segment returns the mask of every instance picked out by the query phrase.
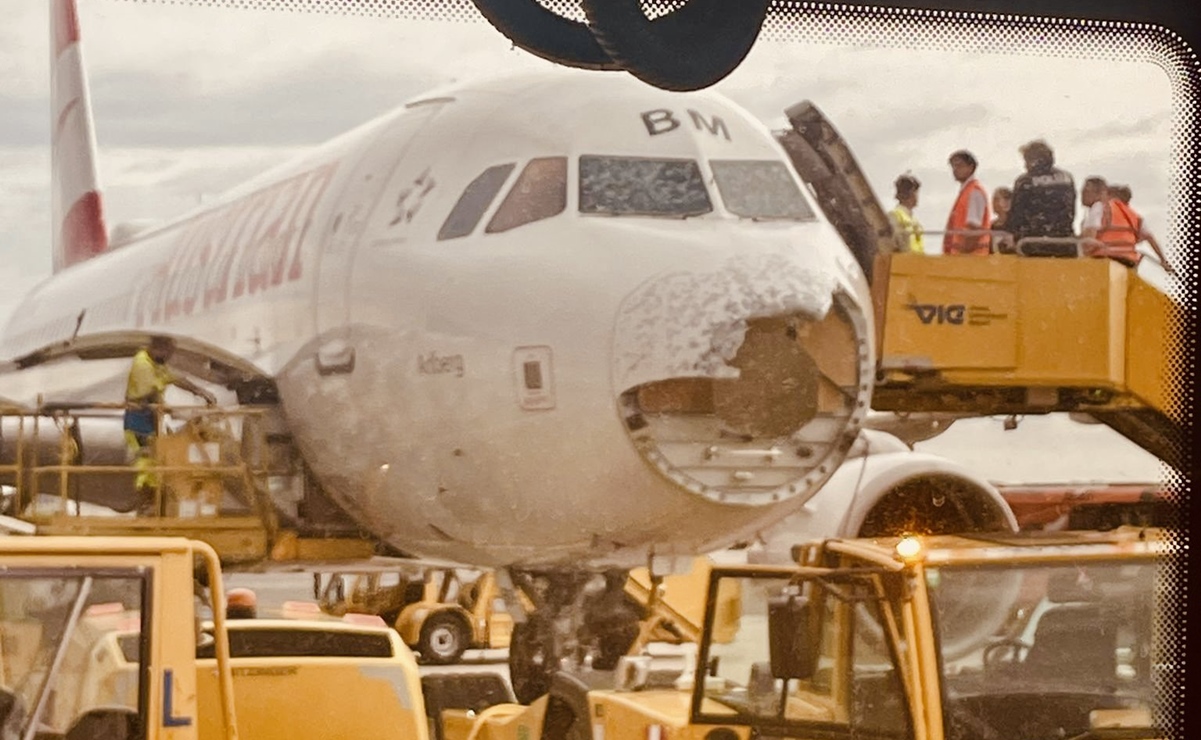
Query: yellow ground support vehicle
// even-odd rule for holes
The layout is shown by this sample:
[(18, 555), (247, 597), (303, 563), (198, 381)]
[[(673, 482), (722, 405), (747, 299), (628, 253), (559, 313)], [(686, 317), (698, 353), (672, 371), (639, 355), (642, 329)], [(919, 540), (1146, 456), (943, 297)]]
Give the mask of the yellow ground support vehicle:
[[(381, 625), (281, 620), (226, 620), (221, 609), (213, 610), (211, 626), (202, 627), (194, 588), (197, 564), (207, 583), (210, 603), (223, 604), (224, 596), (216, 552), (205, 543), (178, 538), (118, 538), (0, 537), (0, 737), (54, 739), (115, 738), (176, 739), (256, 737), (391, 738), (427, 739), (428, 731), (415, 660), (393, 631)], [(372, 702), (370, 714), (344, 711), (360, 700)]]
[[(315, 576), (314, 595), (323, 612), (339, 617), (349, 612), (378, 615), (394, 627), (407, 645), (420, 654), (423, 663), (442, 664), (458, 662), (466, 649), (501, 649), (509, 647), (514, 624), (500, 592), (494, 572), (415, 560), (403, 566), (394, 558), (377, 569), (340, 572)], [(653, 580), (645, 567), (631, 571), (624, 590), (632, 605), (645, 615), (639, 624), (639, 632), (630, 651), (636, 653), (649, 642), (695, 642), (699, 639), (710, 560), (705, 557), (695, 559), (689, 571)], [(726, 615), (737, 610), (737, 593), (722, 593)]]
[(711, 640), (715, 610), (708, 610), (698, 655), (689, 672), (673, 681), (659, 681), (644, 658), (626, 658), (613, 674), (558, 675), (549, 694), (527, 707), (502, 703), (472, 718), (461, 712), (443, 711), (445, 740), (702, 740), (736, 740), (759, 736), (803, 738), (892, 738), (906, 740), (1052, 740), (1056, 738), (1158, 738), (1156, 688), (1176, 666), (1164, 658), (1165, 627), (1155, 609), (1166, 583), (1161, 567), (1169, 545), (1160, 530), (1123, 529), (1105, 532), (828, 540), (795, 549), (799, 565), (714, 568), (709, 581), (710, 598), (731, 582), (741, 588), (743, 609), (735, 638), (724, 645)]
[(365, 572), (343, 572), (315, 577), (315, 596), (323, 612), (337, 616), (350, 612), (377, 615), (393, 627), (406, 644), (419, 653), (423, 662), (431, 664), (456, 663), (468, 648), (507, 648), (514, 623), (498, 593), (494, 572), (447, 566), (432, 566), (415, 560), (411, 566), (392, 565), (384, 570)]

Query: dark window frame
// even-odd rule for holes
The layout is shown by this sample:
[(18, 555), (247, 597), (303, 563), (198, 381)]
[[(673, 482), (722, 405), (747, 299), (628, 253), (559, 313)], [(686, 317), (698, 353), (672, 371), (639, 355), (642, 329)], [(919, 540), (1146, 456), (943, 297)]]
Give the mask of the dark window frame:
[(466, 185), (445, 219), (436, 237), (436, 241), (445, 241), (469, 236), (478, 228), (479, 224), (509, 180), (516, 165), (516, 161), (491, 166), (486, 168)]
[[(567, 204), (568, 160), (566, 156), (531, 157), (527, 162), (484, 229), (486, 234), (502, 233), (565, 213)], [(557, 171), (552, 171), (553, 180), (547, 179), (545, 173), (536, 171), (546, 163), (559, 166)], [(527, 179), (538, 178), (530, 189), (525, 189)], [(547, 194), (557, 197), (553, 202), (547, 199)], [(549, 203), (549, 208), (541, 207)]]
[[(284, 626), (256, 627), (241, 628), (227, 623), (231, 659), (288, 658), (395, 658), (394, 646), (386, 633), (369, 633), (308, 627), (295, 628)], [(215, 642), (197, 646), (197, 659), (215, 659)]]
[(116, 567), (85, 568), (46, 567), (42, 566), (24, 567), (16, 563), (3, 566), (3, 578), (12, 580), (42, 578), (63, 578), (77, 580), (88, 578), (95, 580), (106, 579), (118, 579), (134, 581), (141, 585), (138, 594), (140, 602), (137, 672), (139, 683), (137, 694), (137, 712), (142, 721), (140, 731), (131, 740), (145, 740), (150, 721), (149, 702), (152, 677), (150, 662), (145, 658), (150, 652), (152, 618), (154, 610), (152, 581), (155, 574), (153, 568), (133, 567), (126, 568)]

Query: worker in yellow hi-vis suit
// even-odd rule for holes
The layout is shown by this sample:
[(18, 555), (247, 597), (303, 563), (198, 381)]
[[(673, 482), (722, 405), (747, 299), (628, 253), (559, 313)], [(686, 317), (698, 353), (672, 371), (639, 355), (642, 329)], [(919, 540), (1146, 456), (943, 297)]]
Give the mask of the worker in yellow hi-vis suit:
[(143, 509), (153, 504), (154, 487), (159, 483), (153, 469), (154, 462), (153, 443), (159, 429), (157, 404), (162, 404), (164, 390), (169, 385), (174, 385), (202, 398), (211, 405), (217, 401), (213, 394), (184, 377), (175, 375), (166, 365), (175, 350), (175, 342), (168, 337), (157, 336), (152, 338), (149, 346), (138, 351), (134, 356), (128, 378), (125, 399), (127, 405), (124, 417), (124, 437), (137, 471), (135, 485), (143, 499)]
[(898, 251), (924, 254), (923, 233), (922, 226), (913, 215), (913, 208), (917, 206), (920, 183), (916, 177), (904, 173), (895, 182), (897, 206), (888, 214), (897, 240)]

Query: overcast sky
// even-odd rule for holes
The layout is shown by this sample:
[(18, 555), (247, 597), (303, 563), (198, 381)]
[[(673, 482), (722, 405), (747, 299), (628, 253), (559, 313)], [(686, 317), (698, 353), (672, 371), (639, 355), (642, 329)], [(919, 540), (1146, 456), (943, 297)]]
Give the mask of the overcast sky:
[[(80, 21), (100, 149), (100, 174), (109, 226), (134, 218), (167, 218), (217, 194), (269, 165), (366, 120), (433, 86), (503, 68), (536, 68), (549, 64), (519, 51), (470, 11), (466, 0), (453, 0), (459, 21), (388, 19), (117, 0), (80, 0)], [(1045, 53), (947, 50), (921, 26), (890, 22), (886, 33), (820, 18), (763, 37), (741, 68), (717, 87), (774, 127), (783, 125), (782, 109), (805, 98), (816, 102), (847, 139), (885, 206), (893, 205), (891, 181), (907, 170), (924, 182), (916, 215), (930, 229), (942, 228), (956, 188), (945, 159), (952, 150), (965, 147), (976, 153), (984, 186), (1010, 185), (1021, 169), (1018, 145), (1039, 136), (1053, 144), (1059, 165), (1074, 175), (1078, 185), (1091, 173), (1133, 186), (1135, 204), (1170, 252), (1176, 249), (1170, 206), (1172, 171), (1173, 100), (1169, 76), (1137, 47), (1101, 61), (1083, 57), (1107, 45), (1062, 48), (1048, 35)], [(49, 273), (48, 25), (46, 2), (0, 0), (0, 230), (0, 323), (4, 322), (20, 295)], [(980, 31), (970, 38), (956, 36), (959, 48), (1013, 51), (1018, 45), (1002, 32)], [(1158, 470), (1137, 459), (1136, 470)]]

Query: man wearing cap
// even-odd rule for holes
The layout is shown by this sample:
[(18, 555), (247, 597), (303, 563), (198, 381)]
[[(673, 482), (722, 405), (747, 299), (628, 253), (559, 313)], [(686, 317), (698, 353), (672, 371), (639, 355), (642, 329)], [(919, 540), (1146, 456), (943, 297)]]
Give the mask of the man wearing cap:
[(895, 195), (898, 205), (888, 213), (898, 244), (898, 251), (924, 254), (922, 225), (913, 216), (912, 209), (917, 206), (920, 183), (913, 175), (906, 174), (899, 176), (895, 182)]
[(1076, 192), (1072, 175), (1055, 167), (1053, 150), (1044, 140), (1034, 140), (1019, 148), (1025, 162), (1026, 172), (1015, 179), (1011, 209), (1007, 218), (1005, 230), (1012, 234), (1015, 241), (1028, 237), (1072, 237)]
[(967, 150), (960, 150), (951, 154), (948, 160), (954, 177), (961, 187), (948, 219), (943, 244), (943, 253), (950, 255), (988, 255), (991, 250), (991, 237), (986, 234), (964, 234), (965, 231), (982, 231), (990, 228), (991, 219), (986, 191), (975, 177), (977, 159)]

